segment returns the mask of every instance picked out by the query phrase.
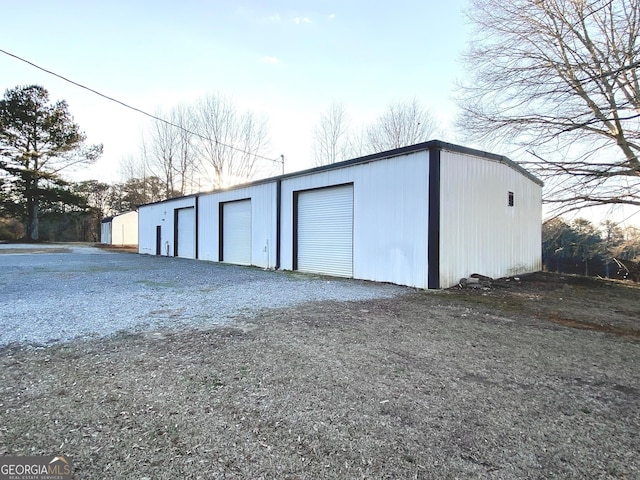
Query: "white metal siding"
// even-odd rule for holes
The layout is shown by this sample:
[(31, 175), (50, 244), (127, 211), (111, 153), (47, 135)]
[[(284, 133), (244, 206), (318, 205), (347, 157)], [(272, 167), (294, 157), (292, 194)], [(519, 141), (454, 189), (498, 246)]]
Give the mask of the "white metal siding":
[(353, 275), (353, 184), (331, 188), (301, 192), (298, 195), (297, 246), (297, 266), (299, 270), (308, 272), (350, 277)]
[(172, 199), (164, 202), (147, 205), (139, 206), (138, 237), (138, 252), (142, 254), (148, 254), (155, 255), (156, 251), (156, 227), (160, 225), (162, 230), (161, 249), (161, 254), (172, 256), (174, 251), (174, 210), (180, 208), (193, 207), (195, 204), (195, 196)]
[(421, 151), (402, 156), (330, 170), (287, 178), (282, 181), (281, 258), (281, 269), (293, 270), (293, 192), (350, 183), (354, 185), (353, 278), (387, 282), (427, 289), (427, 243), (429, 156), (428, 151)]
[(223, 255), (222, 260), (225, 262), (246, 265), (251, 265), (251, 204), (251, 200), (246, 200), (242, 201), (236, 201), (223, 204)]
[(177, 212), (178, 221), (177, 230), (177, 245), (178, 249), (177, 256), (185, 258), (195, 258), (195, 216), (194, 207), (178, 209)]
[(101, 243), (104, 244), (111, 244), (112, 237), (111, 234), (112, 227), (112, 223), (110, 220), (109, 222), (105, 222), (101, 223)]
[(116, 245), (134, 245), (138, 243), (138, 213), (134, 211), (115, 216), (112, 220), (111, 239), (111, 244)]
[[(500, 162), (458, 153), (443, 151), (441, 155), (440, 258), (440, 287), (445, 288), (454, 285), (463, 277), (478, 273), (496, 278), (541, 270), (541, 186), (514, 169)], [(514, 207), (508, 206), (508, 191), (514, 192)]]

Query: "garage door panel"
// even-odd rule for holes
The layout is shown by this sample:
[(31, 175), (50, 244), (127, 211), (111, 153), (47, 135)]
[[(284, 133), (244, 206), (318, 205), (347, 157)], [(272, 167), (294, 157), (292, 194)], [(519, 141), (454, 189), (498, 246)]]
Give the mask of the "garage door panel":
[(344, 186), (300, 192), (298, 196), (297, 241), (297, 269), (303, 271), (340, 276), (352, 277), (353, 271), (353, 185)]
[(182, 208), (177, 211), (177, 256), (185, 258), (195, 258), (195, 208)]
[(223, 251), (222, 260), (225, 262), (243, 265), (251, 265), (251, 250), (252, 246), (251, 237), (251, 226), (252, 222), (251, 209), (251, 200), (243, 200), (223, 204)]

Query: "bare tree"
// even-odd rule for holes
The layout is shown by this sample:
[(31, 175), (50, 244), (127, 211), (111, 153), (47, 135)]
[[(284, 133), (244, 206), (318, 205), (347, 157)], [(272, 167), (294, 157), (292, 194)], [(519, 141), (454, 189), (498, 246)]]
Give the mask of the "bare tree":
[(549, 182), (547, 201), (557, 203), (556, 213), (602, 204), (627, 204), (640, 206), (640, 163), (638, 157), (640, 146), (640, 85), (638, 74), (640, 63), (640, 0), (516, 0), (509, 2), (498, 0), (472, 0), (469, 16), (476, 28), (473, 42), (465, 57), (466, 71), (470, 73), (468, 83), (462, 86), (459, 102), (462, 112), (459, 125), (476, 140), (513, 144), (530, 153), (531, 165)]
[(179, 105), (172, 110), (170, 118), (171, 123), (178, 126), (176, 134), (177, 159), (176, 166), (176, 171), (178, 178), (178, 190), (181, 195), (189, 193), (193, 190), (193, 179), (196, 166), (197, 156), (195, 146), (195, 136), (192, 132), (195, 130), (196, 124), (195, 116), (192, 108), (185, 105)]
[(313, 135), (314, 142), (313, 149), (314, 162), (316, 166), (331, 164), (343, 160), (347, 159), (351, 152), (348, 129), (349, 129), (349, 122), (342, 103), (334, 101), (320, 117), (314, 128)]
[[(165, 185), (165, 198), (171, 198), (177, 196), (184, 195), (191, 183), (194, 168), (195, 158), (192, 129), (194, 128), (195, 121), (189, 108), (183, 105), (179, 105), (170, 111), (167, 121), (155, 120), (151, 126), (147, 140), (143, 142), (143, 157), (145, 161), (145, 165), (152, 175), (162, 179)], [(160, 118), (165, 118), (161, 111), (155, 115)]]
[(221, 95), (209, 95), (200, 99), (194, 108), (195, 113), (197, 133), (199, 134), (198, 149), (200, 154), (200, 169), (211, 178), (214, 188), (232, 185), (251, 178), (255, 172), (257, 160), (264, 155), (268, 144), (268, 135), (266, 119), (259, 119), (251, 112), (239, 113), (234, 103), (228, 98)]
[(613, 252), (616, 257), (632, 260), (640, 263), (640, 228), (632, 225), (622, 229), (623, 235), (623, 239), (622, 243), (617, 250)]
[(615, 253), (614, 253), (624, 241), (624, 234), (623, 230), (619, 225), (619, 224), (610, 220), (601, 221), (600, 227), (602, 242), (602, 253), (604, 257), (605, 271), (605, 277), (610, 279), (611, 273), (610, 265)]
[[(178, 161), (178, 150), (177, 139), (178, 129), (165, 122), (156, 119), (152, 124), (150, 131), (143, 146), (143, 150), (146, 154), (144, 157), (151, 174), (163, 180), (165, 185), (165, 197), (170, 198), (173, 196), (176, 172), (176, 168)], [(161, 118), (163, 115), (161, 111), (156, 111), (156, 116)]]
[(149, 175), (146, 165), (146, 142), (143, 136), (141, 143), (141, 154), (139, 158), (137, 158), (131, 155), (124, 157), (120, 160), (119, 169), (119, 173), (122, 181), (126, 181), (135, 178), (144, 178)]
[(367, 126), (362, 126), (357, 129), (352, 129), (349, 136), (349, 151), (351, 156), (355, 157), (359, 157), (364, 156), (368, 154), (375, 153), (374, 149), (369, 145), (368, 138)]
[(366, 130), (366, 137), (370, 149), (369, 153), (377, 152), (394, 149), (426, 141), (433, 135), (436, 129), (436, 123), (431, 113), (426, 109), (414, 98), (413, 100), (389, 105), (386, 111), (371, 125)]

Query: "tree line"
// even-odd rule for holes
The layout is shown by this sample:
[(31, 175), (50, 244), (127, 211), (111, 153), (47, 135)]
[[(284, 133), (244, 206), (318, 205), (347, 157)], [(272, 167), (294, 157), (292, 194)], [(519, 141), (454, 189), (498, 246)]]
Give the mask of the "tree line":
[(542, 244), (543, 266), (546, 271), (609, 278), (619, 277), (619, 268), (613, 259), (629, 260), (640, 263), (640, 228), (633, 226), (622, 227), (614, 222), (606, 221), (597, 226), (582, 217), (569, 222), (560, 218), (555, 218), (544, 223), (542, 230)]
[[(39, 187), (42, 194), (39, 200), (38, 215), (38, 241), (69, 241), (96, 242), (100, 241), (101, 222), (106, 217), (135, 210), (141, 205), (165, 199), (163, 182), (155, 176), (142, 179), (130, 179), (121, 183), (109, 184), (94, 180), (76, 182), (59, 180), (55, 188), (57, 192), (53, 193), (50, 186)], [(29, 237), (29, 216), (24, 206), (15, 201), (15, 193), (7, 189), (5, 196), (0, 195), (0, 240), (17, 240), (36, 241)]]

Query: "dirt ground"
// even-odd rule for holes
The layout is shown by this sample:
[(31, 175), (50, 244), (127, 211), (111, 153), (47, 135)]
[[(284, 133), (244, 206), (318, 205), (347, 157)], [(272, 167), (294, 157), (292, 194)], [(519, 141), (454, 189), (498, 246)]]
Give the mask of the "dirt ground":
[(454, 289), (438, 292), (408, 291), (407, 295), (390, 299), (359, 302), (319, 302), (288, 309), (266, 311), (255, 317), (237, 318), (231, 326), (181, 332), (160, 331), (60, 344), (45, 348), (6, 347), (0, 351), (0, 454), (22, 455), (63, 454), (72, 460), (76, 479), (117, 479), (236, 478), (240, 479), (555, 478), (640, 478), (640, 288), (635, 284), (538, 273), (517, 280), (494, 282), (490, 289)]

